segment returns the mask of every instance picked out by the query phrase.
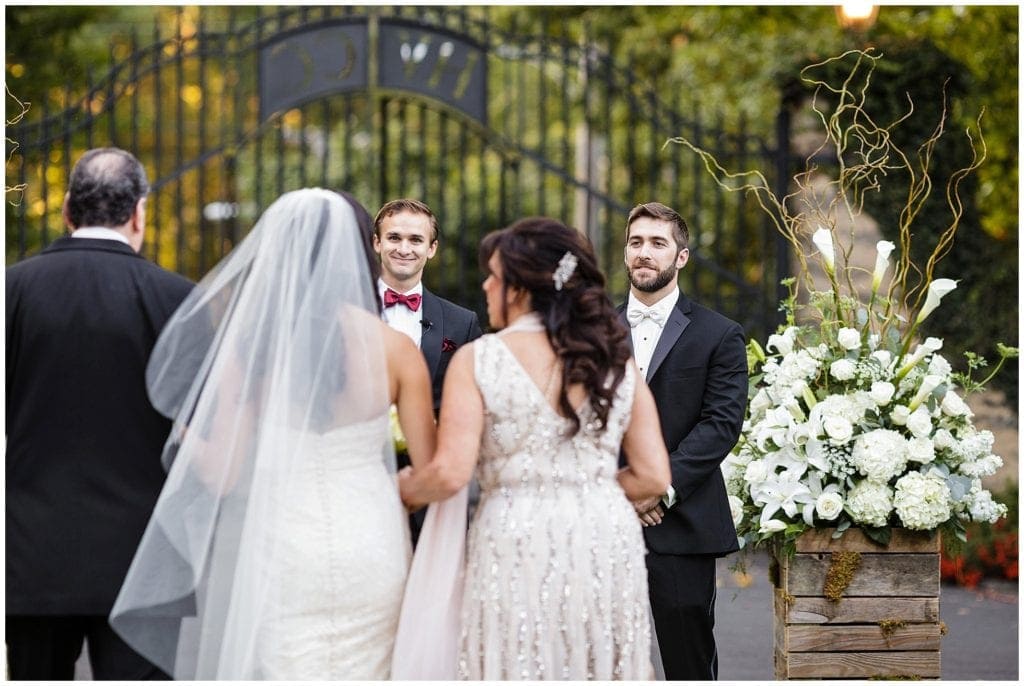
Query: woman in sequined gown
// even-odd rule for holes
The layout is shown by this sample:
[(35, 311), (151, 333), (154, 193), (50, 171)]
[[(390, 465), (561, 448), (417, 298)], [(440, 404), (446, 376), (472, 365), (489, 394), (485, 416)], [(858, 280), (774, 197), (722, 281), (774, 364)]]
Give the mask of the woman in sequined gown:
[[(475, 468), (482, 495), (469, 529), (456, 676), (469, 680), (599, 679), (634, 680), (651, 679), (649, 605), (641, 523), (631, 502), (661, 496), (669, 486), (669, 468), (654, 402), (630, 357), (626, 335), (603, 288), (604, 282), (586, 238), (553, 219), (525, 219), (484, 239), (480, 259), (489, 275), (483, 284), (492, 326), (503, 330), (460, 348), (450, 364), (444, 389), (436, 454), (428, 466), (401, 473), (401, 498), (412, 507), (450, 497), (469, 480)], [(619, 469), (620, 447), (627, 457), (626, 467)]]

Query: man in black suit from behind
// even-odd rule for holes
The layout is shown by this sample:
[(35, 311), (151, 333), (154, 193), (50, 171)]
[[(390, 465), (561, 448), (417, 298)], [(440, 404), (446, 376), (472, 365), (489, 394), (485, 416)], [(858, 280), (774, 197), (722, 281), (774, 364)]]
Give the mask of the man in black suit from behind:
[[(427, 261), (435, 255), (438, 248), (438, 220), (428, 206), (419, 200), (404, 198), (389, 201), (381, 207), (374, 220), (373, 245), (381, 260), (381, 276), (378, 282), (378, 291), (382, 304), (382, 317), (389, 326), (410, 336), (424, 355), (431, 378), (435, 416), (439, 410), (445, 372), (454, 352), (458, 347), (479, 337), (482, 333), (476, 313), (431, 293), (422, 283), (422, 277)], [(426, 513), (426, 507), (409, 516), (413, 545), (417, 541)], [(400, 456), (399, 469), (410, 464), (407, 456)]]
[(626, 226), (625, 262), (631, 286), (627, 302), (620, 310), (624, 322), (630, 327), (634, 356), (656, 400), (665, 443), (670, 455), (672, 486), (665, 498), (634, 503), (645, 525), (651, 606), (667, 680), (713, 680), (717, 678), (717, 655), (713, 632), (717, 558), (739, 549), (720, 466), (739, 438), (746, 407), (748, 381), (744, 334), (739, 324), (689, 299), (677, 286), (677, 273), (688, 262), (688, 228), (678, 213), (661, 203), (649, 202), (631, 209)]
[(10, 678), (17, 680), (70, 680), (86, 638), (93, 678), (127, 680), (168, 678), (126, 645), (109, 627), (108, 616), (166, 477), (159, 458), (171, 424), (153, 409), (146, 394), (145, 373), (148, 358), (163, 325), (194, 286), (189, 280), (160, 268), (139, 255), (145, 233), (146, 172), (136, 158), (121, 149), (106, 148), (87, 151), (73, 168), (62, 211), (70, 232), (38, 254), (6, 269), (6, 636)]

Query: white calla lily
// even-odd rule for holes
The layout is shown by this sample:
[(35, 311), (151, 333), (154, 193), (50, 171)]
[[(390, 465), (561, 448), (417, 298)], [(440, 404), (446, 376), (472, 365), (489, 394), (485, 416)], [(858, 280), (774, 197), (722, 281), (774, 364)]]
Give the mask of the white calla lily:
[(889, 264), (889, 258), (895, 247), (894, 242), (882, 240), (877, 242), (876, 247), (877, 252), (872, 282), (872, 293), (877, 292)]
[(830, 230), (820, 226), (812, 236), (812, 241), (819, 251), (825, 263), (825, 267), (829, 274), (835, 275), (835, 256), (833, 239)]
[(929, 316), (931, 312), (937, 308), (942, 298), (957, 287), (957, 281), (946, 278), (933, 280), (929, 285), (925, 304), (917, 315), (916, 322), (919, 323)]

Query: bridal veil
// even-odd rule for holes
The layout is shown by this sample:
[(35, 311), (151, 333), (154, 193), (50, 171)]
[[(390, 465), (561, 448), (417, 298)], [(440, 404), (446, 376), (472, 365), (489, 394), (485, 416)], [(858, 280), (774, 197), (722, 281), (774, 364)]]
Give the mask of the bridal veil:
[[(162, 331), (147, 368), (147, 385), (153, 406), (174, 421), (163, 455), (168, 478), (111, 614), (111, 625), (132, 647), (176, 679), (218, 679), (250, 674), (259, 630), (274, 583), (275, 537), (266, 535), (289, 505), (279, 494), (288, 493), (320, 435), (386, 415), (390, 397), (370, 260), (355, 207), (336, 192), (306, 188), (283, 195), (267, 209), (248, 236), (200, 282)], [(379, 459), (394, 472), (394, 453), (389, 440), (379, 446)]]

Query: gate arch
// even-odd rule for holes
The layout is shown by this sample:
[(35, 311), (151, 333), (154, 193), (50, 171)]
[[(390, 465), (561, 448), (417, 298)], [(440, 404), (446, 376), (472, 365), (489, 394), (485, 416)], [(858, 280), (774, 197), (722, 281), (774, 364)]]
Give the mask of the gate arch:
[(654, 85), (637, 80), (630, 69), (596, 47), (503, 32), (470, 8), (322, 7), (287, 8), (243, 18), (245, 8), (230, 8), (226, 17), (213, 15), (214, 8), (179, 8), (172, 31), (158, 24), (145, 48), (136, 36), (112, 46), (110, 69), (98, 81), (67, 89), (67, 107), (59, 112), (37, 111), (7, 131), (15, 142), (7, 183), (25, 183), (23, 202), (7, 207), (7, 263), (38, 251), (63, 232), (60, 205), (72, 162), (87, 148), (111, 144), (133, 150), (150, 172), (153, 190), (148, 206), (150, 227), (144, 253), (162, 265), (198, 279), (243, 237), (265, 207), (284, 191), (309, 185), (348, 189), (372, 211), (387, 199), (402, 196), (420, 197), (439, 215), (441, 248), (425, 274), (429, 288), (483, 313), (475, 251), (480, 236), (521, 216), (547, 214), (588, 233), (617, 300), (629, 289), (621, 259), (625, 216), (638, 201), (659, 200), (680, 210), (695, 235), (681, 285), (690, 294), (743, 323), (748, 335), (764, 335), (777, 324), (778, 280), (788, 273), (788, 247), (751, 199), (716, 188), (693, 153), (664, 141), (681, 135), (712, 151), (728, 166), (764, 169), (777, 188), (787, 177), (788, 125), (780, 118), (776, 142), (703, 123), (694, 106), (686, 117), (677, 94), (669, 103)]

